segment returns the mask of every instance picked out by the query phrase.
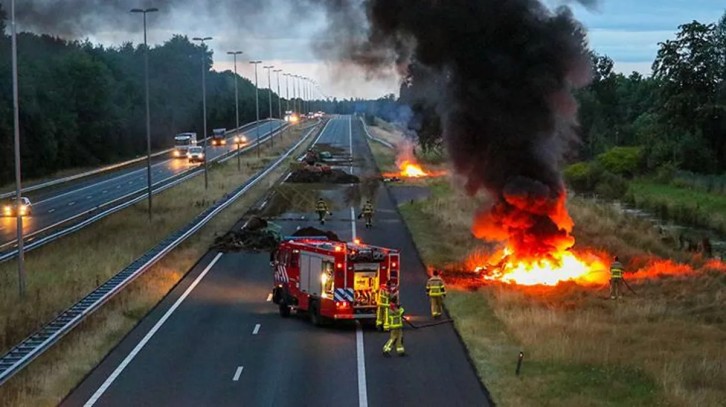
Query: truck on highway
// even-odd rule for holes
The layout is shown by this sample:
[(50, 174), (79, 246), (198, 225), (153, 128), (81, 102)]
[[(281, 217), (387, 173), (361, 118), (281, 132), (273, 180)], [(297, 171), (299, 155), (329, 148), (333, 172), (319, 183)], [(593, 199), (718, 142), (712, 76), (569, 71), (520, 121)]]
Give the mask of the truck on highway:
[(337, 320), (376, 319), (377, 299), (380, 289), (386, 285), (389, 280), (395, 285), (399, 285), (400, 253), (396, 250), (361, 243), (357, 240), (349, 243), (331, 240), (326, 237), (285, 237), (274, 252), (272, 260), (274, 284), (272, 294), (272, 300), (279, 308), (280, 315), (287, 318), (293, 310), (307, 312), (315, 326)]
[(225, 134), (227, 130), (225, 129), (227, 128), (216, 128), (218, 129), (213, 129), (212, 136), (212, 146), (222, 146), (226, 145), (226, 138)]
[(173, 156), (176, 158), (187, 158), (187, 153), (190, 147), (197, 145), (197, 137), (196, 133), (192, 132), (185, 132), (177, 134), (174, 138), (174, 147)]

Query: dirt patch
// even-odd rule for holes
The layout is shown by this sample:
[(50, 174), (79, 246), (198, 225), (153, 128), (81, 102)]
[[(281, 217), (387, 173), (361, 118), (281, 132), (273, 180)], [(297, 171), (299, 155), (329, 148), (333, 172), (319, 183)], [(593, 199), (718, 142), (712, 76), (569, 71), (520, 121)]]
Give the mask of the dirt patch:
[(344, 171), (337, 169), (332, 169), (326, 172), (320, 171), (312, 171), (304, 169), (299, 169), (292, 172), (286, 181), (290, 183), (323, 183), (346, 184), (359, 183), (360, 179), (356, 175), (349, 174)]
[(216, 239), (210, 248), (216, 250), (223, 252), (229, 252), (245, 250), (260, 251), (271, 251), (275, 249), (279, 243), (280, 239), (280, 234), (270, 228), (270, 224), (264, 219), (257, 217), (253, 217), (238, 231), (230, 231)]

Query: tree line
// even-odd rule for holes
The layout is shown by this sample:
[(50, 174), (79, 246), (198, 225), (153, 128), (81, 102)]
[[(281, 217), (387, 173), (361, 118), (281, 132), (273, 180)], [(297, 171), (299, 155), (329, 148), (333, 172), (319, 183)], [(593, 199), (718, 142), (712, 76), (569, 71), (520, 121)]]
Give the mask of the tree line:
[[(144, 71), (144, 47), (126, 43), (118, 47), (105, 47), (85, 41), (70, 41), (55, 37), (21, 32), (18, 36), (18, 58), (22, 164), (24, 177), (40, 177), (61, 169), (76, 167), (92, 167), (144, 154), (146, 150)], [(171, 146), (174, 134), (185, 131), (195, 131), (201, 136), (203, 128), (201, 84), (202, 56), (204, 51), (204, 67), (207, 71), (207, 111), (209, 128), (224, 127), (230, 129), (235, 127), (234, 75), (231, 71), (219, 72), (212, 71), (212, 53), (181, 35), (174, 35), (170, 40), (149, 49), (149, 70), (152, 150)], [(0, 4), (0, 54), (7, 56), (0, 59), (0, 184), (10, 182), (14, 177), (11, 53), (11, 41), (6, 32), (6, 16)], [(240, 123), (255, 121), (255, 87), (248, 79), (238, 77)], [(268, 90), (260, 90), (260, 118), (268, 118)], [(278, 117), (277, 95), (273, 93), (273, 116)]]

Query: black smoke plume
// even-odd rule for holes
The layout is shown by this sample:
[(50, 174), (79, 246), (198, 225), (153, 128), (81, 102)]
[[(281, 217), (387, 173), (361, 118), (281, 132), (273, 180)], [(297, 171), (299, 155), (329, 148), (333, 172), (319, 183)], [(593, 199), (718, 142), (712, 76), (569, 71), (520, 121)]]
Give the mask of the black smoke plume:
[[(565, 5), (552, 10), (536, 0), (393, 0), (327, 1), (322, 0), (329, 8), (329, 18), (348, 17), (357, 14), (349, 9), (359, 7), (367, 17), (366, 35), (351, 35), (351, 20), (333, 20), (328, 37), (340, 26), (338, 46), (326, 54), (356, 62), (372, 70), (393, 64), (415, 68), (409, 74), (406, 93), (409, 99), (431, 108), (422, 110), (439, 119), (443, 129), (443, 136), (456, 172), (465, 177), (467, 191), (472, 194), (485, 190), (494, 198), (494, 204), (481, 210), (475, 220), (474, 232), (480, 237), (495, 240), (507, 239), (517, 249), (540, 255), (550, 252), (564, 240), (568, 240), (571, 224), (564, 208), (564, 189), (560, 171), (560, 164), (566, 148), (575, 137), (577, 106), (571, 91), (588, 84), (591, 72), (584, 30)], [(583, 6), (592, 7), (595, 2), (582, 0)]]

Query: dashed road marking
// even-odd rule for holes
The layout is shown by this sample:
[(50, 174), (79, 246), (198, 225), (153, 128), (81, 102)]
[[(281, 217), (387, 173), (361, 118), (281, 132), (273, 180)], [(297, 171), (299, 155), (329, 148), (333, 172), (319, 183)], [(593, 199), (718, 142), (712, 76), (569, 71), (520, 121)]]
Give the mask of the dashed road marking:
[(259, 332), (261, 325), (262, 324), (256, 324), (253, 330), (252, 335), (257, 335)]
[(52, 213), (56, 211), (56, 209), (50, 209), (49, 208), (48, 213)]
[(243, 366), (238, 366), (236, 370), (232, 380), (235, 381), (239, 381), (239, 379), (241, 375), (244, 368)]
[(77, 202), (73, 201), (69, 203), (68, 206), (72, 206)]
[(91, 199), (94, 197), (91, 195), (89, 195), (85, 198), (87, 199)]
[(103, 190), (102, 193), (105, 194), (109, 192), (107, 190)]
[(272, 293), (269, 293), (266, 300), (267, 302), (271, 302), (272, 301), (272, 297), (273, 297)]

